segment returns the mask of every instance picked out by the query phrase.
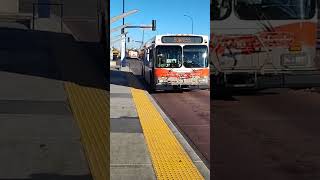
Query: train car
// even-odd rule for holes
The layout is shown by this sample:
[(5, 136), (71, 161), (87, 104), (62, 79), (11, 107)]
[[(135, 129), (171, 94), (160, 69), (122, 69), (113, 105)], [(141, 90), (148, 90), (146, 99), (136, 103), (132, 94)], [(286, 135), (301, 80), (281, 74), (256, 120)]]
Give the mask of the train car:
[(145, 43), (142, 52), (144, 52), (142, 73), (147, 83), (152, 91), (162, 90), (185, 89), (204, 89), (209, 88), (208, 44), (209, 46), (208, 37), (204, 35), (182, 34), (171, 34), (169, 35), (158, 35)]
[(318, 12), (317, 4), (316, 0), (215, 0), (211, 0), (211, 23), (210, 60), (212, 77), (211, 82), (214, 87), (266, 89), (264, 88), (303, 88), (316, 87), (320, 86), (320, 72), (319, 59), (316, 55)]

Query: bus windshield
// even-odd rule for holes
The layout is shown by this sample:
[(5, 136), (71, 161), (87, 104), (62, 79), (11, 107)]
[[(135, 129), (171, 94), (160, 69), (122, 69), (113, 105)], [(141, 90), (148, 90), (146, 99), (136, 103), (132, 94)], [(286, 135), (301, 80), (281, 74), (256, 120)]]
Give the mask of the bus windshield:
[(311, 19), (315, 15), (315, 11), (316, 7), (315, 0), (235, 0), (235, 12), (240, 19), (247, 20), (280, 20), (301, 19)]
[(203, 45), (187, 45), (183, 47), (183, 65), (187, 68), (200, 68), (207, 67), (208, 65), (208, 57), (207, 46)]
[(161, 68), (180, 68), (182, 65), (182, 50), (181, 46), (157, 46), (156, 49), (156, 67)]

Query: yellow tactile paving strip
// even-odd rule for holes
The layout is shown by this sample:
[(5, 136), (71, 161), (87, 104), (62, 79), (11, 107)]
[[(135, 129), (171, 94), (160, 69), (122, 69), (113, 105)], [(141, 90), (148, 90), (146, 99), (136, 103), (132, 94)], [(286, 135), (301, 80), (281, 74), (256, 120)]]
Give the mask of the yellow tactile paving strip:
[(104, 180), (109, 179), (110, 175), (109, 164), (110, 157), (109, 156), (109, 144), (110, 146), (109, 137), (109, 96), (109, 92), (104, 90), (88, 87), (81, 86), (74, 83), (65, 82), (65, 87), (73, 114), (81, 132), (81, 140), (85, 150), (86, 156), (89, 162), (89, 166), (93, 177), (96, 180)]
[(156, 173), (157, 179), (161, 180), (163, 179), (200, 180), (204, 179), (185, 151), (167, 125), (160, 114), (154, 106), (144, 91), (139, 89), (131, 88), (131, 92), (133, 97), (141, 124), (148, 148), (151, 155), (152, 162)]

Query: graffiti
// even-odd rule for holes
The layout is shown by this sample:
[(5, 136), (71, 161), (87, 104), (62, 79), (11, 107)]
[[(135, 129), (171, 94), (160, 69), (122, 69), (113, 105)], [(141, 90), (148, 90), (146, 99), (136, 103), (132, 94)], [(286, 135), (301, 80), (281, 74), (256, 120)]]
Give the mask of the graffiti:
[(211, 34), (211, 41), (209, 46), (212, 51), (220, 55), (227, 53), (231, 51), (242, 54), (250, 54), (254, 53), (261, 52), (263, 48), (278, 48), (280, 47), (285, 48), (289, 48), (294, 41), (294, 36), (292, 33), (282, 32), (263, 32), (256, 35), (217, 35)]

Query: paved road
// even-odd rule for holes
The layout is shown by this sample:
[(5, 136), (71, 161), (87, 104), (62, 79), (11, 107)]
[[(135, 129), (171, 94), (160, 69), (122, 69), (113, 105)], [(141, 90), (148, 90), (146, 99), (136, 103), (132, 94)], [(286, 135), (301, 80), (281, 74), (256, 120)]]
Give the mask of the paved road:
[[(181, 92), (159, 92), (151, 94), (163, 110), (170, 118), (176, 126), (182, 133), (198, 153), (206, 164), (209, 166), (210, 158), (210, 92), (207, 90), (201, 90), (197, 91)], [(135, 60), (130, 60), (136, 63), (130, 63), (131, 68), (136, 75), (141, 75), (141, 64)], [(144, 81), (140, 76), (142, 82)], [(134, 67), (131, 65), (134, 64)]]
[(253, 94), (241, 94), (219, 98), (216, 97), (211, 100), (211, 116), (213, 120), (211, 130), (213, 134), (212, 145), (213, 173), (215, 178), (219, 180), (231, 180), (235, 179), (258, 180), (311, 180), (320, 179), (320, 142), (319, 144), (320, 133), (319, 129), (320, 125), (319, 117), (320, 93), (304, 90), (272, 89)]

